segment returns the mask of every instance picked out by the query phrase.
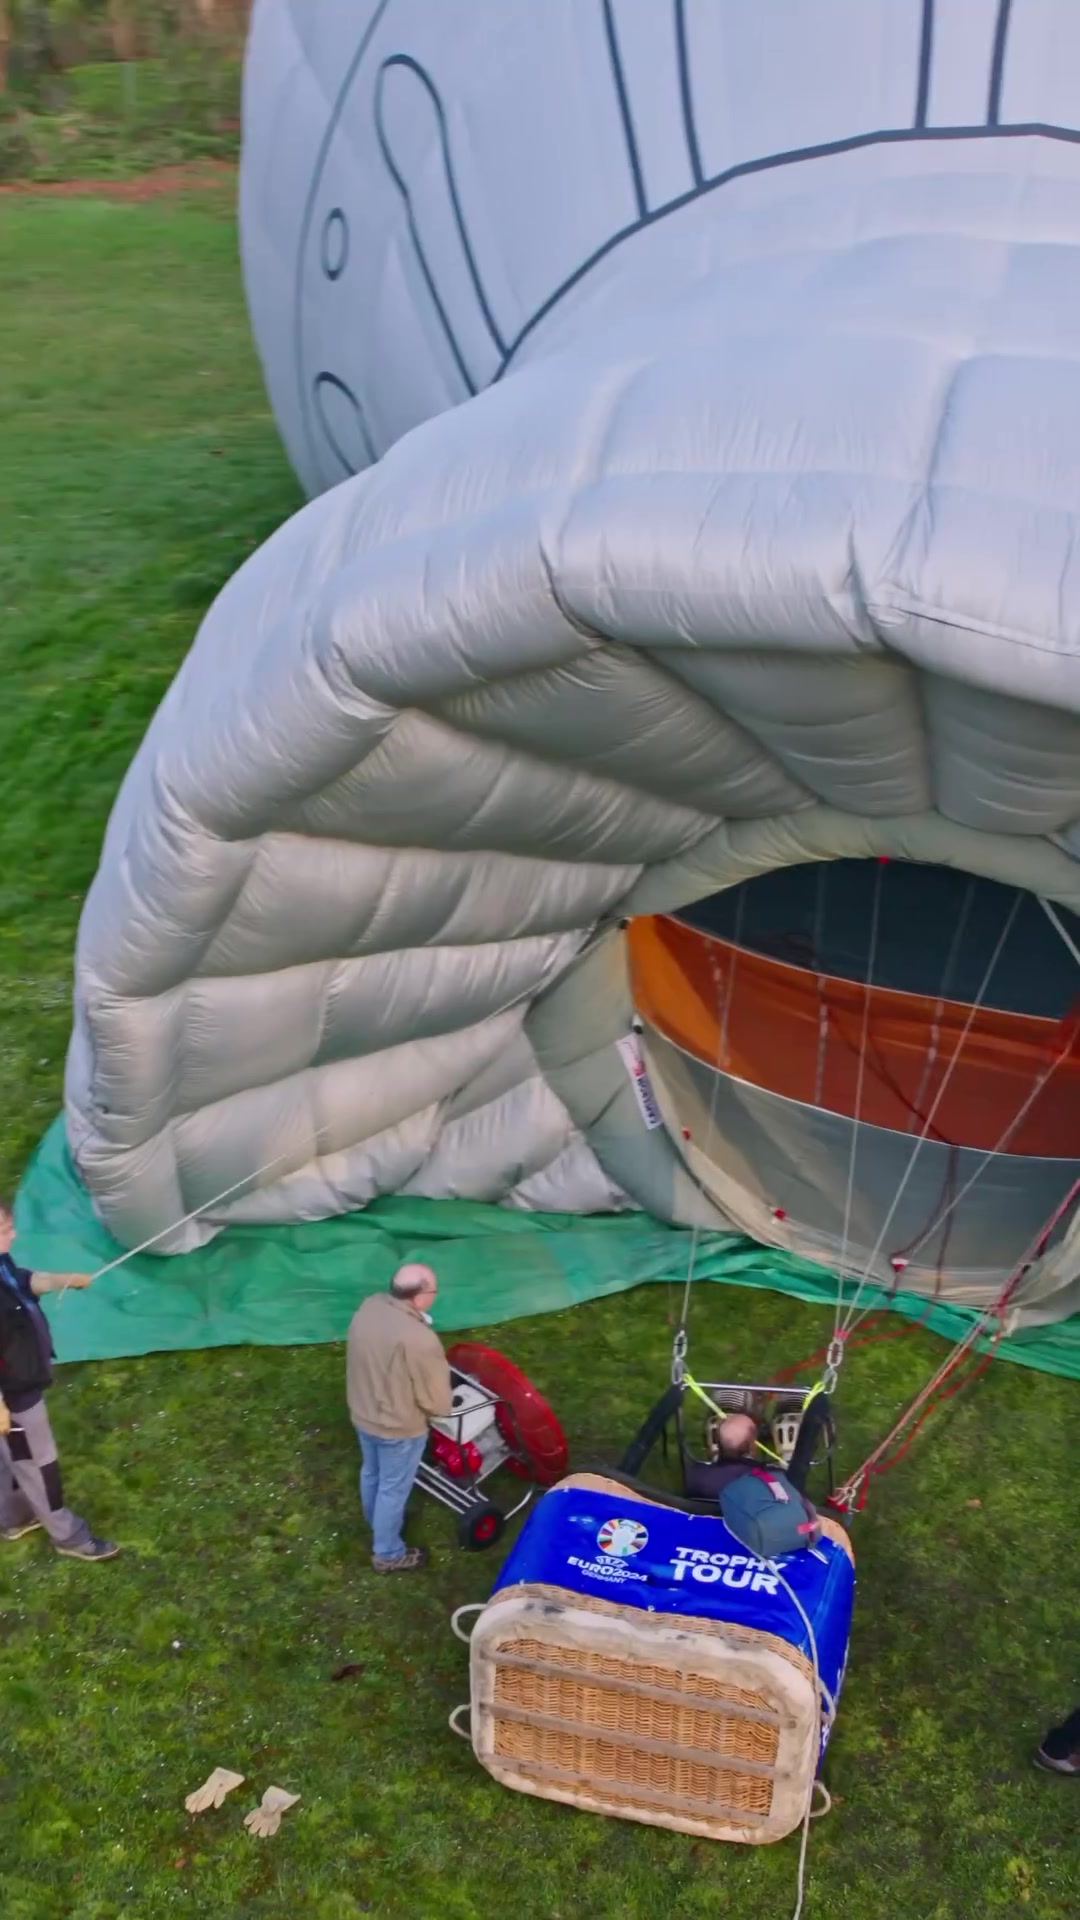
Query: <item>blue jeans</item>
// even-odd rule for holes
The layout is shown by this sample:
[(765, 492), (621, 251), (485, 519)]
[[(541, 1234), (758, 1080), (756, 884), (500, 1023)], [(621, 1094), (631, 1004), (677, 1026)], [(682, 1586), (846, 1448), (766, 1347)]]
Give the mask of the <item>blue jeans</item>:
[(426, 1444), (426, 1433), (414, 1438), (387, 1440), (356, 1429), (361, 1451), (360, 1496), (364, 1517), (373, 1532), (375, 1556), (394, 1560), (406, 1551), (402, 1530), (406, 1506)]

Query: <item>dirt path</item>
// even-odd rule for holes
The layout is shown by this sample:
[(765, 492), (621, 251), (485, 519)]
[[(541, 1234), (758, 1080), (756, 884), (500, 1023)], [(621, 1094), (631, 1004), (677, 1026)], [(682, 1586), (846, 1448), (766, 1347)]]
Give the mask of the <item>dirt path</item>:
[(99, 178), (81, 178), (52, 182), (21, 181), (0, 184), (0, 196), (95, 197), (130, 202), (140, 202), (192, 190), (203, 190), (235, 184), (237, 168), (234, 162), (203, 158), (117, 179)]

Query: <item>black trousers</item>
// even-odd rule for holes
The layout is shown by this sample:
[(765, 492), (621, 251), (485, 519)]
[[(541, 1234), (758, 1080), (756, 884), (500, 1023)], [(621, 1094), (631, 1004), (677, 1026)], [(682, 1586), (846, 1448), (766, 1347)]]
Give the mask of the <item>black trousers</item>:
[(1076, 1753), (1080, 1753), (1080, 1709), (1076, 1709), (1063, 1724), (1050, 1730), (1042, 1741), (1043, 1749), (1049, 1757), (1059, 1761), (1065, 1759)]

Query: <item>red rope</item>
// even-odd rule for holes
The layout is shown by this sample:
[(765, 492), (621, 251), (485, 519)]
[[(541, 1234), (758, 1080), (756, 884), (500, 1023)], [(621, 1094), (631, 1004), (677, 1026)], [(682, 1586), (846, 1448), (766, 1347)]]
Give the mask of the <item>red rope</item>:
[[(841, 1492), (853, 1496), (857, 1512), (865, 1510), (871, 1478), (888, 1472), (907, 1452), (931, 1412), (979, 1378), (989, 1365), (1005, 1332), (1005, 1312), (1012, 1295), (1032, 1263), (1044, 1250), (1054, 1230), (1080, 1194), (1080, 1182), (1078, 1178), (1054, 1210), (1008, 1278), (996, 1301), (977, 1321), (923, 1389), (906, 1408), (890, 1432), (854, 1475), (850, 1476)], [(950, 1387), (946, 1384), (974, 1355), (974, 1348), (986, 1325), (996, 1318), (997, 1325), (987, 1350)], [(839, 1496), (832, 1504), (842, 1508), (846, 1504)], [(887, 1451), (895, 1438), (896, 1446)]]
[(858, 1510), (863, 1510), (867, 1500), (870, 1476), (883, 1475), (900, 1462), (909, 1451), (917, 1435), (933, 1411), (957, 1395), (966, 1387), (973, 1384), (990, 1365), (999, 1339), (1003, 1331), (1003, 1325), (992, 1341), (990, 1349), (980, 1357), (975, 1365), (956, 1379), (931, 1399), (891, 1454), (880, 1462), (868, 1468), (857, 1505)]
[[(934, 1302), (930, 1298), (924, 1311), (917, 1319), (890, 1326), (886, 1331), (862, 1334), (856, 1339), (842, 1333), (837, 1335), (846, 1352), (859, 1347), (874, 1345), (906, 1336), (924, 1325)], [(828, 1354), (830, 1342), (798, 1362), (779, 1370), (773, 1375), (771, 1384), (781, 1386), (805, 1371), (824, 1362)], [(869, 1314), (863, 1324), (870, 1328), (877, 1321), (886, 1319), (893, 1311), (888, 1307), (882, 1307)]]
[[(886, 1448), (894, 1433), (899, 1437), (895, 1449), (876, 1460), (873, 1455), (845, 1485), (850, 1489), (859, 1488), (854, 1504), (857, 1512), (865, 1511), (872, 1476), (882, 1476), (906, 1456), (920, 1430), (933, 1411), (975, 1381), (990, 1364), (998, 1342), (1004, 1331), (1003, 1318), (989, 1349), (966, 1374), (959, 1372), (964, 1360), (972, 1357), (974, 1338), (970, 1345), (957, 1349), (952, 1357), (904, 1413), (881, 1445)], [(912, 1413), (921, 1403), (923, 1409), (905, 1434), (904, 1428)], [(945, 1384), (952, 1372), (960, 1374), (949, 1387)], [(845, 1503), (839, 1499), (829, 1502), (843, 1511)]]
[[(1080, 1192), (1080, 1179), (1057, 1206), (1007, 1280), (997, 1300), (980, 1317), (920, 1393), (913, 1398), (882, 1442), (828, 1504), (842, 1511), (853, 1503), (858, 1512), (866, 1507), (871, 1477), (884, 1474), (905, 1457), (930, 1413), (978, 1379), (988, 1367), (1005, 1332), (1005, 1310), (1020, 1279), (1045, 1248), (1054, 1229)], [(956, 1203), (957, 1145), (923, 1113), (890, 1073), (866, 1025), (858, 1051), (861, 1063), (869, 1052), (879, 1079), (916, 1120), (949, 1149), (942, 1196), (944, 1211), (935, 1206), (930, 1225), (891, 1258), (898, 1261), (939, 1224), (949, 1223), (938, 1254), (934, 1293), (919, 1318), (894, 1328), (851, 1338), (851, 1331), (834, 1335), (846, 1351), (906, 1336), (924, 1325), (940, 1291)], [(1045, 1075), (1047, 1080), (1064, 1058), (1076, 1051), (1080, 1035), (1080, 1002), (1076, 1000), (1055, 1028), (1066, 1035), (1066, 1047), (1054, 1058)], [(775, 1373), (772, 1384), (779, 1386), (825, 1359), (833, 1342), (806, 1358)], [(964, 1362), (972, 1359), (977, 1341), (995, 1318), (998, 1323), (986, 1351), (964, 1372)], [(831, 1017), (842, 1044), (855, 1053), (843, 1022), (833, 1008)], [(881, 1307), (867, 1317), (868, 1326), (881, 1319), (890, 1309)], [(714, 960), (719, 1016), (721, 980)], [(733, 959), (725, 1002), (729, 1002), (735, 963)], [(733, 950), (739, 952), (738, 935)]]

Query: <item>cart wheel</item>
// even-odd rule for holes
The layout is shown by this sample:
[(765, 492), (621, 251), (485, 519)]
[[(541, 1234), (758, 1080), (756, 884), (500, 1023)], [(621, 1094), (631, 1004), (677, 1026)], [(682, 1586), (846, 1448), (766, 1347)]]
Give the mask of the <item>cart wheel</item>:
[(467, 1550), (478, 1551), (488, 1548), (499, 1540), (505, 1528), (505, 1516), (493, 1503), (483, 1500), (479, 1500), (460, 1515), (457, 1524), (459, 1544)]

